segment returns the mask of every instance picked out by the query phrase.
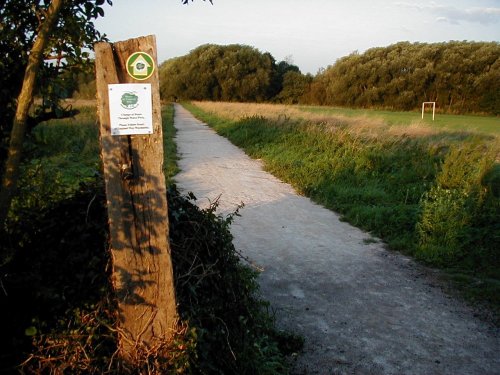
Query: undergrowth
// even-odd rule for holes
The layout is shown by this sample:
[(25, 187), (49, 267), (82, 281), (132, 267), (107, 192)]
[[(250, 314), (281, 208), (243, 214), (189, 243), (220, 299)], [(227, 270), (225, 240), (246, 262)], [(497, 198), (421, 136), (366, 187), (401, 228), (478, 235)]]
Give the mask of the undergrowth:
[(175, 285), (181, 320), (176, 338), (166, 349), (163, 357), (154, 356), (143, 359), (142, 363), (125, 363), (116, 356), (116, 308), (109, 279), (110, 255), (107, 246), (105, 199), (102, 183), (85, 185), (74, 195), (38, 212), (33, 210), (21, 220), (25, 225), (12, 227), (8, 235), (8, 242), (2, 240), (2, 251), (8, 244), (15, 247), (15, 255), (12, 261), (2, 267), (2, 281), (0, 321), (2, 332), (1, 371), (17, 369), (26, 373), (133, 373), (272, 374), (287, 373), (285, 354), (280, 350), (279, 343), (294, 338), (273, 329), (274, 321), (266, 303), (258, 298), (255, 274), (251, 269), (241, 264), (233, 246), (229, 226), (233, 217), (221, 218), (216, 213), (216, 204), (202, 211), (189, 199), (180, 195), (173, 185), (168, 192), (171, 249), (174, 267)]
[(367, 127), (325, 121), (313, 122), (297, 118), (276, 119), (254, 115), (233, 120), (217, 116), (217, 112), (209, 112), (205, 104), (205, 112), (195, 105), (187, 104), (188, 109), (254, 158), (262, 159), (267, 170), (292, 185), (301, 193), (342, 214), (343, 219), (380, 237), (392, 248), (414, 256), (431, 265), (447, 269), (454, 275), (460, 275), (471, 286), (467, 293), (489, 303), (500, 313), (500, 171), (498, 162), (499, 146), (496, 137), (462, 132), (436, 132), (420, 134), (385, 131), (380, 126), (375, 133)]

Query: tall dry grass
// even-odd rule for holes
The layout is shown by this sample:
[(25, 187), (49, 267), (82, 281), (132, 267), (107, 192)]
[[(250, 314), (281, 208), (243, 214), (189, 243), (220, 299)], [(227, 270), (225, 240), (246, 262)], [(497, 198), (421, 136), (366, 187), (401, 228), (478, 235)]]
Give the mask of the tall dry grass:
[(426, 124), (415, 122), (408, 126), (394, 125), (390, 125), (381, 118), (376, 118), (364, 116), (353, 117), (341, 115), (322, 114), (303, 111), (299, 108), (291, 105), (275, 104), (253, 103), (214, 102), (202, 101), (195, 101), (191, 103), (208, 113), (224, 119), (237, 121), (244, 118), (255, 117), (262, 117), (271, 120), (276, 123), (288, 123), (291, 121), (302, 123), (307, 123), (312, 125), (319, 124), (324, 131), (331, 132), (335, 132), (341, 129), (353, 135), (362, 136), (372, 139), (385, 138), (389, 136), (402, 137), (400, 136), (415, 138), (425, 136), (432, 136), (437, 134), (441, 131), (432, 128)]

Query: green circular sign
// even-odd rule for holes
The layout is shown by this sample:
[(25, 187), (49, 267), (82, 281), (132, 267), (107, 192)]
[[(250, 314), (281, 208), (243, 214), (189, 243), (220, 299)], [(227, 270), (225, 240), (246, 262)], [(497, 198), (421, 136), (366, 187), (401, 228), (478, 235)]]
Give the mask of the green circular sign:
[(145, 80), (149, 78), (153, 73), (155, 68), (155, 64), (153, 58), (148, 54), (144, 52), (135, 52), (127, 58), (126, 67), (129, 76), (137, 80)]
[(137, 107), (138, 106), (139, 98), (135, 92), (125, 92), (121, 97), (121, 106), (126, 109), (133, 109)]

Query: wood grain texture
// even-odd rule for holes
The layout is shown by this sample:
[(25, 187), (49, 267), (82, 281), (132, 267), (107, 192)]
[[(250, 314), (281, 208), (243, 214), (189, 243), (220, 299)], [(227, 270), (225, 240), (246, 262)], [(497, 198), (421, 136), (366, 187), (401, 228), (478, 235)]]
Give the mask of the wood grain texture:
[[(127, 75), (125, 64), (131, 54), (138, 51), (148, 52), (157, 64), (155, 36), (147, 36), (112, 44), (100, 43), (95, 45), (96, 61), (96, 74), (102, 155), (105, 178), (113, 262), (113, 279), (119, 306), (122, 354), (131, 355), (138, 346), (153, 347), (171, 338), (177, 324), (177, 317), (172, 265), (168, 237), (168, 212), (165, 179), (163, 169), (163, 143), (158, 75), (157, 68), (149, 79), (140, 82)], [(108, 85), (117, 83), (150, 83), (152, 88), (153, 114), (153, 135), (112, 136), (110, 128)]]

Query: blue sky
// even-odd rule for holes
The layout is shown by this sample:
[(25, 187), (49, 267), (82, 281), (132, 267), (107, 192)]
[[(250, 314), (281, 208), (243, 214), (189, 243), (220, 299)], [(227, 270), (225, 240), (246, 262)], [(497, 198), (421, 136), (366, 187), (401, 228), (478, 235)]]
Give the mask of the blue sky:
[(96, 25), (100, 31), (106, 33), (112, 42), (119, 41), (144, 35), (155, 34), (157, 39), (158, 57), (160, 63), (169, 58), (184, 55), (201, 44), (212, 43), (225, 45), (234, 43), (250, 45), (264, 52), (270, 52), (278, 61), (287, 59), (298, 65), (302, 72), (315, 74), (318, 70), (334, 63), (337, 59), (354, 51), (362, 52), (370, 48), (390, 45), (399, 41), (422, 42), (439, 42), (453, 40), (486, 41), (500, 41), (500, 0), (447, 0), (425, 1), (339, 0), (213, 0), (213, 6), (207, 1), (195, 0), (187, 5), (182, 5), (181, 0), (113, 0), (114, 6), (105, 8), (105, 17), (97, 21)]

